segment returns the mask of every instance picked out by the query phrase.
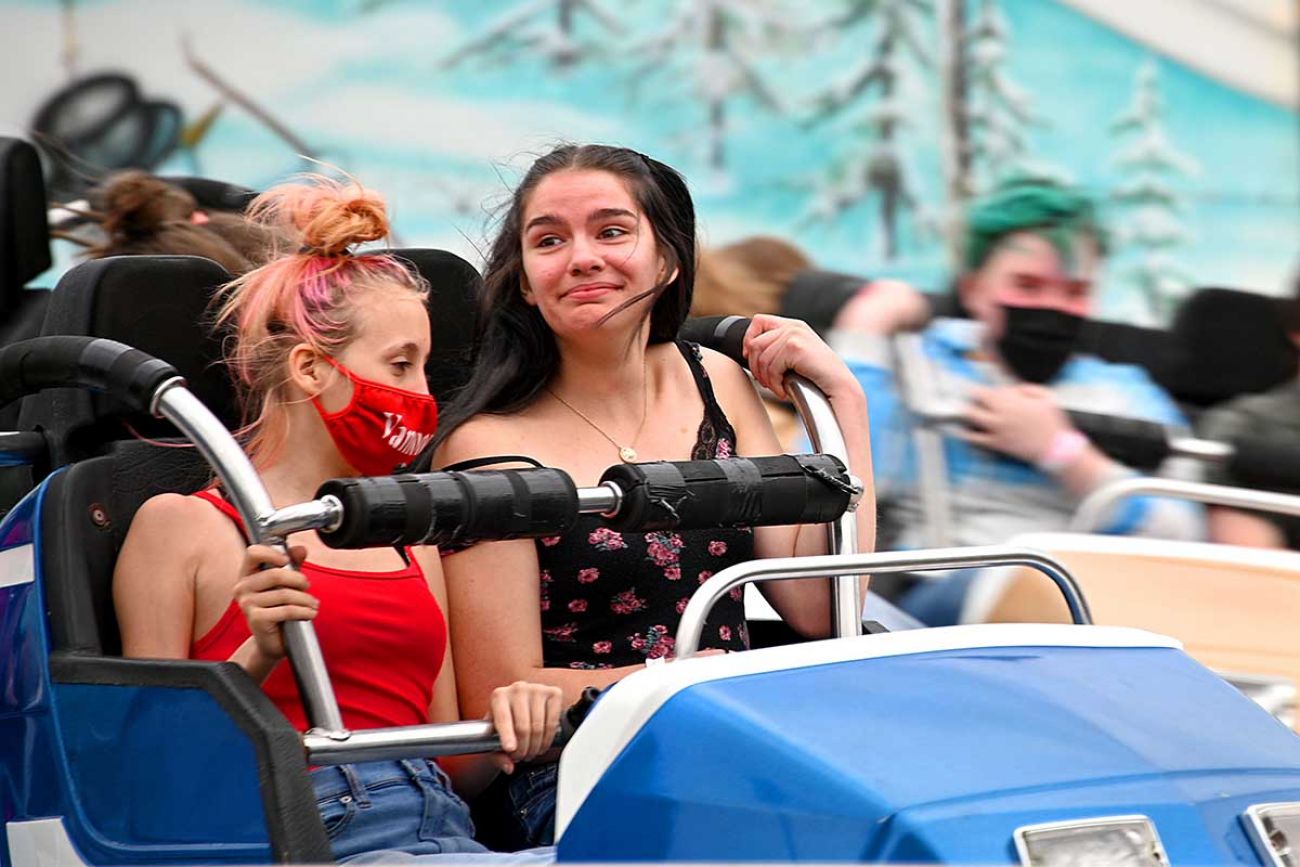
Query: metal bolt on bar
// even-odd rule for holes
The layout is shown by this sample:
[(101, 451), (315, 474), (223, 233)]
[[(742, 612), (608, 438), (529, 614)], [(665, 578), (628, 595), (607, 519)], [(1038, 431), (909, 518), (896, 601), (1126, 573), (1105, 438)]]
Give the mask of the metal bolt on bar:
[(1140, 495), (1152, 495), (1216, 505), (1300, 516), (1300, 496), (1282, 494), (1243, 488), (1149, 477), (1135, 477), (1121, 479), (1105, 485), (1088, 495), (1080, 505), (1070, 525), (1071, 532), (1093, 532), (1099, 527), (1116, 503), (1128, 497)]
[[(838, 458), (845, 466), (849, 466), (847, 444), (828, 399), (813, 383), (802, 376), (791, 374), (786, 377), (786, 385), (807, 431), (813, 450)], [(833, 633), (839, 637), (862, 635), (862, 615), (863, 603), (858, 576), (865, 573), (849, 575), (830, 573), (831, 583)], [(851, 508), (835, 521), (827, 525), (828, 549), (832, 554), (856, 554), (858, 547), (856, 509)]]
[(260, 517), (258, 522), (263, 533), (268, 536), (283, 538), (293, 533), (308, 529), (335, 530), (340, 526), (343, 518), (343, 503), (334, 495), (327, 495), (317, 500), (288, 506)]
[[(283, 539), (272, 535), (263, 528), (263, 516), (274, 516), (276, 511), (248, 457), (222, 424), (178, 379), (166, 383), (155, 393), (153, 412), (172, 422), (199, 450), (216, 472), (222, 483), (226, 494), (237, 509), (253, 541), (286, 550)], [(309, 621), (288, 621), (283, 626), (285, 644), (312, 727), (326, 735), (346, 732), (314, 629)]]
[(586, 514), (594, 513), (604, 516), (613, 516), (618, 512), (622, 504), (624, 494), (620, 487), (612, 481), (608, 481), (594, 487), (577, 487), (578, 509), (579, 513)]
[(783, 580), (837, 576), (853, 577), (870, 574), (884, 574), (908, 571), (940, 571), (979, 567), (1019, 565), (1035, 568), (1053, 581), (1065, 598), (1074, 623), (1088, 625), (1092, 623), (1091, 613), (1076, 581), (1063, 564), (1045, 553), (1032, 549), (1001, 546), (985, 546), (862, 554), (764, 559), (736, 564), (712, 576), (693, 595), (680, 620), (675, 645), (677, 659), (689, 658), (697, 652), (706, 619), (716, 602), (735, 588), (754, 581)]

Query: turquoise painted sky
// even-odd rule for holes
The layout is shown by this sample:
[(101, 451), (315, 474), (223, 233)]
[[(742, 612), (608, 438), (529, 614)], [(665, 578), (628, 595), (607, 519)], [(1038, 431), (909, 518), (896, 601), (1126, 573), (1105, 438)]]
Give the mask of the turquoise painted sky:
[[(834, 3), (770, 4), (799, 12), (773, 18), (785, 33), (752, 55), (757, 72), (785, 111), (772, 113), (744, 94), (728, 101), (727, 165), (721, 172), (708, 165), (706, 115), (697, 80), (662, 62), (645, 69), (645, 41), (692, 0), (602, 1), (621, 18), (617, 34), (580, 16), (578, 62), (562, 69), (524, 48), (448, 68), (442, 61), (528, 0), (469, 3), (426, 0), (170, 0), (77, 0), (73, 22), (78, 73), (115, 69), (135, 75), (147, 95), (175, 100), (192, 120), (218, 101), (216, 91), (186, 66), (181, 40), (228, 82), (253, 97), (321, 154), (390, 197), (403, 243), (449, 247), (474, 259), (491, 227), (489, 215), (528, 156), (561, 139), (621, 142), (660, 157), (685, 172), (697, 196), (706, 242), (721, 243), (758, 232), (790, 237), (826, 267), (866, 274), (897, 274), (934, 289), (946, 282), (942, 246), (934, 233), (906, 219), (898, 227), (901, 249), (895, 261), (884, 261), (874, 207), (860, 207), (831, 222), (808, 221), (810, 190), (837, 157), (867, 144), (853, 114), (810, 128), (806, 122), (816, 93), (838, 81), (871, 49), (871, 24), (834, 38), (813, 38), (803, 28), (834, 9)], [(1176, 182), (1193, 240), (1175, 255), (1197, 282), (1279, 292), (1300, 261), (1300, 153), (1297, 114), (1237, 92), (1165, 58), (1158, 58), (1168, 140), (1202, 167), (1199, 174)], [(1103, 198), (1120, 178), (1111, 160), (1118, 144), (1108, 125), (1131, 98), (1135, 73), (1149, 50), (1051, 0), (999, 0), (1012, 29), (1006, 70), (1031, 96), (1046, 125), (1032, 134), (1033, 152)], [(0, 95), (0, 132), (21, 132), (42, 100), (68, 80), (59, 2), (0, 0), (0, 74), (10, 83)], [(305, 167), (293, 150), (240, 109), (227, 105), (199, 148), (172, 158), (162, 171), (196, 173), (261, 187)], [(900, 103), (910, 125), (897, 141), (925, 213), (942, 213), (938, 102), (933, 73), (909, 62), (913, 80)], [(1130, 257), (1121, 248), (1105, 283), (1104, 310), (1113, 316), (1140, 317), (1140, 300), (1120, 275)], [(921, 35), (926, 48), (935, 43), (928, 21)], [(687, 58), (679, 41), (670, 61)], [(715, 85), (723, 75), (716, 69), (704, 78)]]

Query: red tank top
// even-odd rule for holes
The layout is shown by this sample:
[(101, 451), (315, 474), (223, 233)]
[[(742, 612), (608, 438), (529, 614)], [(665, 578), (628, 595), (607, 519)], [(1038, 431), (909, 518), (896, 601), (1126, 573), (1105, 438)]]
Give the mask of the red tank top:
[[(447, 632), (445, 619), (414, 556), (401, 571), (367, 572), (340, 569), (304, 562), (300, 568), (310, 582), (310, 592), (320, 600), (319, 614), (313, 621), (346, 727), (354, 730), (428, 723), (433, 688), (446, 652)], [(233, 600), (218, 623), (191, 646), (191, 659), (226, 661), (251, 634), (238, 604)], [(297, 729), (304, 732), (308, 725), (290, 665), (281, 660), (263, 683), (264, 691)], [(194, 494), (215, 506), (244, 529), (236, 507), (210, 490)]]

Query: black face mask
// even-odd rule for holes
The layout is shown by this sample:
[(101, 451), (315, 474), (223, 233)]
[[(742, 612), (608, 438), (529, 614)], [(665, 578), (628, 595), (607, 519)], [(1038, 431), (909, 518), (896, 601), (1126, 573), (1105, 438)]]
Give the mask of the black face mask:
[(1004, 306), (1005, 330), (996, 347), (1001, 357), (1020, 379), (1034, 383), (1045, 383), (1054, 378), (1069, 359), (1078, 344), (1084, 317), (1049, 308), (1035, 308)]

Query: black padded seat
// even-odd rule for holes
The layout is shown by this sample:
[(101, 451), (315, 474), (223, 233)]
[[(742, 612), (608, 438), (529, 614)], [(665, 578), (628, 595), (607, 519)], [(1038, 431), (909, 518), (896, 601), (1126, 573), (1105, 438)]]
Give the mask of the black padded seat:
[[(36, 336), (40, 333), (50, 295), (45, 289), (29, 288), (28, 284), (52, 266), (47, 217), (47, 198), (38, 153), (30, 143), (16, 138), (0, 137), (0, 346)], [(16, 403), (0, 409), (0, 431), (16, 428), (19, 410)]]
[(242, 213), (258, 194), (255, 190), (235, 184), (206, 178), (190, 176), (163, 176), (159, 179), (185, 190), (193, 196), (200, 208), (209, 211), (216, 211), (234, 213)]
[[(221, 361), (221, 341), (210, 329), (210, 302), (216, 290), (232, 278), (222, 267), (207, 259), (189, 256), (121, 256), (84, 262), (66, 273), (53, 293), (42, 333), (85, 335), (118, 340), (169, 362), (184, 376), (192, 392), (230, 428), (239, 424), (236, 394)], [(44, 429), (51, 438), (53, 466), (99, 453), (106, 443), (133, 437), (126, 423), (139, 435), (153, 438), (179, 435), (169, 423), (138, 413), (129, 413), (113, 399), (77, 389), (54, 389), (24, 400), (19, 425), (23, 429)]]
[(47, 223), (47, 202), (40, 162), (36, 150), (31, 144), (19, 139), (0, 137), (0, 322), (4, 322), (22, 303), (28, 283), (52, 266)]
[(1180, 400), (1198, 407), (1206, 407), (1242, 394), (1262, 392), (1295, 378), (1297, 374), (1297, 351), (1288, 334), (1288, 326), (1275, 299), (1256, 293), (1235, 289), (1209, 287), (1200, 289), (1187, 298), (1176, 313), (1171, 329), (1172, 350), (1169, 367), (1157, 375), (1157, 380)]
[(443, 406), (461, 389), (468, 380), (472, 367), (475, 336), (477, 332), (477, 307), (482, 281), (478, 271), (463, 258), (444, 250), (416, 248), (403, 248), (390, 251), (393, 255), (407, 262), (430, 283), (431, 290), (428, 302), (431, 326), (431, 353), (425, 368), (431, 392)]
[[(249, 741), (257, 765), (235, 780), (246, 788), (212, 793), (221, 797), (252, 797), (259, 791), (275, 862), (329, 863), (332, 854), (315, 802), (299, 735), (253, 680), (235, 664), (179, 660), (120, 659), (121, 641), (112, 598), (112, 579), (115, 562), (134, 514), (147, 499), (162, 492), (190, 493), (208, 485), (212, 472), (195, 449), (165, 448), (136, 440), (112, 444), (108, 454), (76, 463), (50, 478), (41, 510), (42, 580), (51, 640), (50, 671), (56, 694), (65, 687), (96, 688), (110, 704), (121, 699), (109, 694), (117, 688), (156, 690), (153, 698), (139, 706), (164, 715), (171, 713), (156, 688), (175, 695), (177, 714), (197, 713), (186, 693), (205, 692), (217, 705), (202, 713), (227, 715)], [(87, 797), (112, 778), (102, 773), (83, 772), (83, 764), (94, 759), (81, 756), (68, 767), (81, 789), (72, 797)], [(84, 710), (63, 722), (65, 732), (97, 726)], [(162, 757), (177, 755), (177, 742), (159, 744)], [(203, 744), (183, 749), (184, 756), (203, 755)], [(204, 737), (202, 726), (186, 737)], [(107, 720), (110, 731), (121, 720)], [(130, 816), (130, 802), (121, 807)]]
[(207, 486), (212, 480), (211, 470), (196, 449), (160, 446), (138, 441), (112, 443), (108, 454), (75, 463), (50, 479), (43, 505), (42, 543), (46, 598), (53, 650), (101, 656), (121, 654), (121, 642), (114, 611), (111, 588), (114, 564), (135, 513), (148, 498), (164, 492), (191, 493)]

